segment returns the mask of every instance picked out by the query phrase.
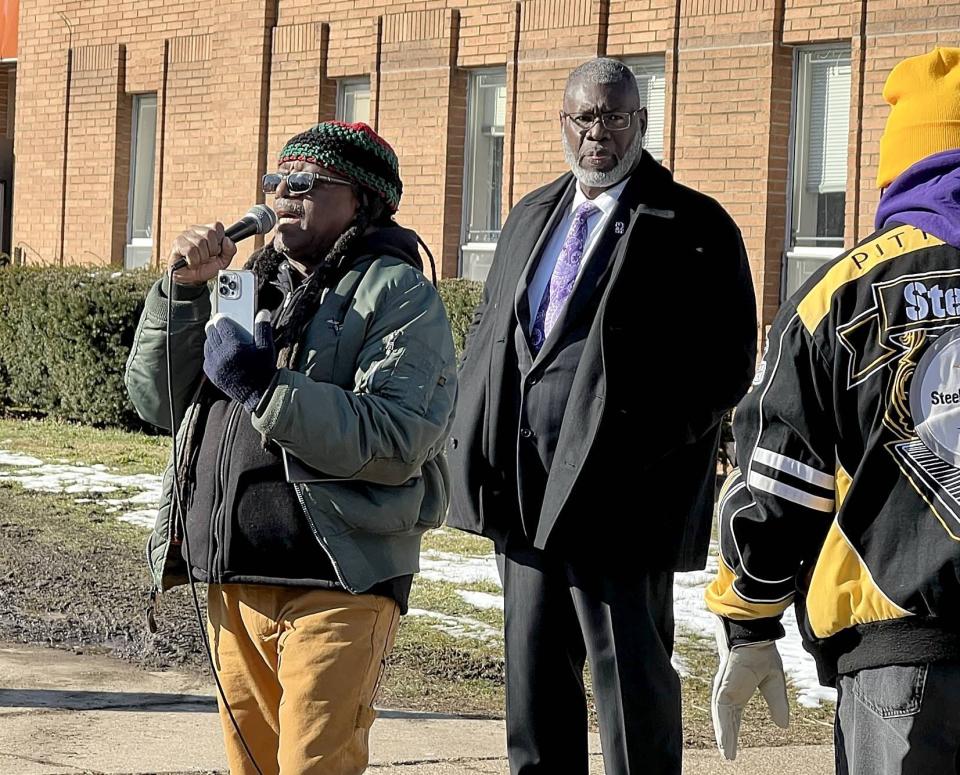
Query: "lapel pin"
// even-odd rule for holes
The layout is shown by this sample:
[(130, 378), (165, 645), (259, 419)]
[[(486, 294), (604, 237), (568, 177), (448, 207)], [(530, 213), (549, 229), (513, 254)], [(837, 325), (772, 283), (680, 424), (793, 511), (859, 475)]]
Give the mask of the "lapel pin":
[(623, 235), (625, 232), (625, 223), (621, 221), (617, 221), (615, 224), (615, 234), (619, 235)]

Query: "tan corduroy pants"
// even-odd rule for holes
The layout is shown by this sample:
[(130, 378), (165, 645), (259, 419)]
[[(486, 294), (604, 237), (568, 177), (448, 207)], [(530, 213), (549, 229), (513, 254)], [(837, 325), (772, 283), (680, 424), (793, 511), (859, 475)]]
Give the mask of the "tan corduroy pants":
[[(262, 585), (210, 585), (208, 592), (208, 621), (211, 650), (224, 692), (243, 736), (264, 775), (360, 775), (368, 764), (368, 731), (375, 717), (372, 703), (400, 620), (397, 602), (377, 595), (354, 595), (343, 591)], [(220, 700), (220, 713), (231, 775), (257, 775), (255, 771)]]

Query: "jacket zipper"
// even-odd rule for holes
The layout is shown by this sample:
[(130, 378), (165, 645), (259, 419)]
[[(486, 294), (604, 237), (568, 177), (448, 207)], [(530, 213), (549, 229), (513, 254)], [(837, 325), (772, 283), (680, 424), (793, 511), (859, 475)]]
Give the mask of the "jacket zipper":
[[(182, 544), (185, 522), (187, 505), (180, 500), (181, 492), (176, 492), (178, 472), (174, 471), (173, 475), (171, 501), (172, 526), (171, 535), (171, 542), (176, 545)], [(199, 391), (199, 387), (191, 399), (190, 405), (185, 412), (180, 425), (183, 430), (183, 435), (175, 439), (174, 443), (177, 447), (177, 461), (183, 461), (187, 450), (187, 438), (190, 425), (193, 421), (196, 410), (195, 402)], [(179, 503), (179, 514), (174, 508), (174, 503)]]
[(217, 482), (218, 498), (211, 516), (210, 540), (212, 553), (209, 565), (211, 581), (218, 583), (222, 580), (222, 567), (223, 559), (222, 548), (224, 543), (225, 523), (225, 491), (227, 486), (230, 458), (225, 452), (232, 440), (242, 406), (237, 402), (232, 402), (224, 431), (219, 444), (217, 460)]
[(294, 483), (293, 486), (307, 522), (318, 542), (330, 561), (339, 582), (344, 589), (354, 594), (358, 594), (358, 592), (346, 582), (338, 565), (328, 545), (315, 526), (305, 502), (302, 492), (300, 483)]
[[(301, 483), (293, 483), (295, 493), (306, 520), (314, 536), (329, 560), (339, 583), (344, 589), (354, 594), (359, 593), (347, 583), (326, 541), (321, 535), (317, 529), (310, 514), (303, 495)], [(333, 362), (336, 363), (340, 344), (340, 334), (343, 326), (337, 319), (328, 320), (336, 336), (336, 348)], [(321, 307), (332, 289), (328, 287), (323, 290), (321, 297), (320, 305)]]
[[(170, 537), (167, 546), (164, 551), (164, 565), (171, 546), (181, 545), (183, 540), (182, 529), (185, 533), (186, 506), (180, 500), (180, 494), (177, 490), (177, 473), (175, 469), (172, 473), (170, 508)], [(148, 630), (152, 633), (157, 633), (156, 613), (159, 609), (159, 598), (161, 594), (160, 584), (153, 578), (153, 562), (148, 545), (146, 549), (147, 565), (151, 570), (151, 587), (147, 606), (144, 613)], [(196, 410), (194, 403), (199, 392), (199, 386), (181, 420), (180, 428), (184, 430), (183, 436), (176, 436), (173, 443), (177, 448), (177, 457), (179, 461), (186, 452), (186, 430)], [(187, 573), (192, 575), (192, 568), (187, 567)], [(179, 513), (174, 506), (179, 502)]]

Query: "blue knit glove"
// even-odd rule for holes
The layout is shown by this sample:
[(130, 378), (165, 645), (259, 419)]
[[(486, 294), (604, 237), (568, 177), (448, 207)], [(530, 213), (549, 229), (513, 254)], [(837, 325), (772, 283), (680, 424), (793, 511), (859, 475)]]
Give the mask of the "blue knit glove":
[(264, 310), (258, 314), (255, 323), (253, 341), (249, 333), (232, 320), (221, 315), (215, 315), (206, 326), (206, 341), (204, 347), (204, 373), (223, 393), (241, 403), (247, 411), (252, 413), (260, 402), (276, 371), (276, 355), (269, 312)]

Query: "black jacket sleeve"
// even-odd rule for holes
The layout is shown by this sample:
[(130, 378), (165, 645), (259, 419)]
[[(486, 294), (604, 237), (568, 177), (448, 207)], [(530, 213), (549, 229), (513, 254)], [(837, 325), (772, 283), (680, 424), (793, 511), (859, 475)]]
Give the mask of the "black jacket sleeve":
[(722, 489), (718, 507), (720, 541), (719, 570), (705, 597), (712, 612), (732, 620), (751, 621), (762, 630), (769, 627), (758, 620), (780, 617), (793, 598), (803, 566), (814, 558), (834, 518), (839, 477), (835, 456), (836, 435), (829, 367), (793, 306), (788, 303), (780, 312), (769, 334), (769, 347), (750, 392), (738, 408), (733, 426), (741, 468), (734, 471)]

